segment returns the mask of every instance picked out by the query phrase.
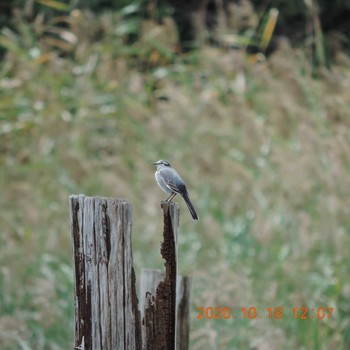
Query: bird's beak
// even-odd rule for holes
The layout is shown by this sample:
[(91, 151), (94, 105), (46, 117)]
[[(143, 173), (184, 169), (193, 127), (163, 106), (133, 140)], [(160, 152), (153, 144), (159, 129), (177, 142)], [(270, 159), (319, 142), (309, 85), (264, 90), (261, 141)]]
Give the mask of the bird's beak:
[(151, 164), (156, 165), (157, 165), (158, 162), (154, 162)]

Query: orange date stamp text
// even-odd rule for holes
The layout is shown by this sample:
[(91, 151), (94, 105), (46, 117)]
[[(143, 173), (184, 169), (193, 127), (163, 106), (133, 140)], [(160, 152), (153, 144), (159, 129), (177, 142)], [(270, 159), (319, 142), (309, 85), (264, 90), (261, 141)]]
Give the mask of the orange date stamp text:
[(269, 307), (259, 310), (255, 306), (236, 308), (234, 309), (230, 307), (201, 307), (203, 306), (197, 308), (198, 314), (196, 318), (200, 320), (207, 319), (270, 319), (274, 319), (278, 320), (284, 317), (291, 317), (302, 320), (316, 319), (320, 320), (329, 319), (333, 316), (334, 307), (325, 307), (309, 308), (304, 306), (302, 307), (283, 308), (279, 306), (275, 307)]

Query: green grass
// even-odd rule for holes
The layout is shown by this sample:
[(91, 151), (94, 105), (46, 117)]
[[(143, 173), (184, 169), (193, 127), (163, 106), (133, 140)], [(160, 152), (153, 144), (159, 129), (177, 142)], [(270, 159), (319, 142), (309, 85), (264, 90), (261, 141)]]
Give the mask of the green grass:
[[(89, 18), (80, 13), (84, 21), (77, 22), (74, 34), (80, 39), (72, 52), (61, 56), (45, 43), (20, 41), (21, 35), (9, 50), (0, 72), (0, 166), (0, 222), (0, 349), (66, 349), (72, 347), (74, 324), (72, 268), (69, 226), (68, 195), (74, 193), (127, 198), (134, 204), (133, 248), (137, 275), (142, 267), (159, 268), (164, 265), (158, 253), (162, 227), (159, 202), (164, 196), (155, 183), (151, 162), (163, 158), (172, 162), (186, 180), (201, 220), (193, 223), (182, 202), (179, 244), (179, 272), (194, 275), (195, 281), (192, 300), (191, 349), (346, 349), (349, 345), (349, 255), (350, 141), (348, 88), (350, 81), (350, 67), (342, 63), (315, 80), (302, 52), (285, 47), (279, 49), (266, 61), (254, 66), (243, 53), (205, 47), (193, 54), (174, 56), (165, 44), (161, 53), (147, 41), (126, 46), (113, 28), (121, 23), (113, 14)], [(256, 307), (259, 313), (269, 307), (283, 307), (283, 318), (279, 320), (200, 320), (196, 318), (200, 306), (227, 306), (233, 309)], [(334, 316), (329, 320), (297, 320), (292, 317), (292, 307), (335, 307)], [(93, 29), (104, 27), (106, 34), (100, 41), (93, 41)], [(33, 43), (38, 47), (43, 60), (30, 57), (28, 53)], [(90, 20), (94, 23), (90, 33), (84, 30)]]

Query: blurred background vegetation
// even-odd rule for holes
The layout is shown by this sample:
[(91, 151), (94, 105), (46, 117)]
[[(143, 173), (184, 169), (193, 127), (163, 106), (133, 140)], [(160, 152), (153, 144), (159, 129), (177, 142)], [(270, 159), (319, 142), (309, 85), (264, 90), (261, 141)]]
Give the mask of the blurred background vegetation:
[[(198, 223), (192, 221), (182, 200), (179, 246), (179, 273), (195, 275), (192, 303), (191, 349), (350, 349), (350, 280), (349, 276), (350, 184), (350, 111), (349, 1), (215, 1), (95, 1), (19, 0), (0, 3), (0, 166), (0, 225), (0, 348), (4, 350), (21, 349), (72, 349), (74, 324), (71, 243), (69, 231), (68, 195), (73, 193), (128, 198), (134, 205), (133, 243), (136, 274), (142, 267), (161, 268), (163, 263), (158, 252), (162, 228), (159, 200), (166, 198), (155, 183), (151, 162), (162, 158), (171, 161), (185, 179), (201, 219)], [(231, 320), (200, 320), (196, 318), (200, 306), (230, 306), (238, 316), (238, 308), (255, 306), (260, 316), (269, 307), (283, 307), (283, 319)], [(293, 319), (292, 307), (335, 307), (332, 319)]]

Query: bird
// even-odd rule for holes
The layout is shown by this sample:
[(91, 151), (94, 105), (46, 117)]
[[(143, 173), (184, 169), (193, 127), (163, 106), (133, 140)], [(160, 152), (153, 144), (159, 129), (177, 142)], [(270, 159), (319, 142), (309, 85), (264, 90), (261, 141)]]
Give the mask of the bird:
[(186, 186), (184, 182), (177, 172), (171, 165), (168, 161), (164, 160), (159, 160), (151, 164), (158, 166), (155, 174), (155, 178), (159, 187), (166, 193), (170, 193), (170, 196), (165, 200), (170, 202), (177, 195), (175, 194), (180, 194), (183, 198), (194, 220), (199, 220), (199, 217), (192, 203), (189, 198), (189, 194), (187, 190)]

